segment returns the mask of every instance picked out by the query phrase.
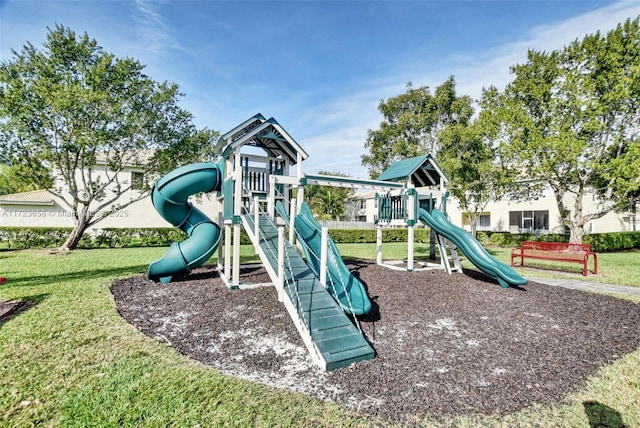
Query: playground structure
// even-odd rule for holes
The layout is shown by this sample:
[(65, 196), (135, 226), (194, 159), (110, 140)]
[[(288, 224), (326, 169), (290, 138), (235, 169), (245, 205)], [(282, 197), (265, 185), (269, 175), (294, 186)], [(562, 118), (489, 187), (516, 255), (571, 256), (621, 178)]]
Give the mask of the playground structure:
[[(472, 236), (446, 220), (446, 177), (429, 154), (393, 164), (377, 181), (303, 173), (302, 162), (309, 156), (275, 119), (258, 114), (221, 136), (215, 148), (219, 161), (188, 165), (177, 169), (156, 182), (152, 196), (153, 205), (164, 218), (187, 234), (186, 241), (172, 244), (165, 256), (149, 265), (148, 278), (166, 283), (202, 264), (218, 250), (218, 272), (230, 289), (256, 286), (240, 283), (240, 235), (244, 229), (277, 290), (278, 300), (284, 303), (314, 362), (327, 371), (375, 357), (375, 352), (362, 334), (356, 316), (370, 313), (371, 305), (365, 287), (346, 267), (335, 244), (328, 235), (328, 230), (317, 223), (304, 200), (304, 187), (308, 184), (373, 189), (378, 192), (377, 263), (382, 265), (382, 226), (399, 224), (408, 228), (407, 271), (414, 268), (413, 250), (414, 228), (421, 220), (436, 232), (442, 267), (449, 273), (462, 270), (456, 248), (460, 248), (477, 267), (498, 281), (502, 287), (527, 284), (512, 268), (492, 258)], [(218, 219), (215, 223), (187, 201), (189, 196), (201, 192), (216, 192)]]

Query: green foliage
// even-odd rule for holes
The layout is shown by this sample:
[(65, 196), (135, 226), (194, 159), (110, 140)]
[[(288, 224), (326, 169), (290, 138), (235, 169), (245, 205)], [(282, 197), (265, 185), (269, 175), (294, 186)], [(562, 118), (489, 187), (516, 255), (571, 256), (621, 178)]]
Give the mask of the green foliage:
[[(179, 228), (106, 228), (97, 230), (95, 234), (84, 234), (76, 247), (82, 249), (105, 248), (160, 247), (166, 247), (175, 242), (180, 242), (186, 240), (186, 236)], [(71, 228), (37, 227), (30, 228), (20, 227), (0, 227), (0, 249), (8, 249), (13, 250), (43, 248), (58, 248), (70, 234)], [(242, 245), (251, 245), (251, 240), (243, 229), (239, 238)]]
[[(317, 220), (338, 220), (344, 216), (345, 212), (345, 202), (353, 193), (353, 189), (341, 187), (323, 186), (313, 184), (305, 186), (304, 196), (305, 201), (310, 207)], [(319, 171), (318, 174), (323, 175), (327, 175), (339, 177), (349, 177), (348, 175), (338, 172), (333, 172)]]
[[(519, 234), (514, 234), (507, 232), (494, 232), (480, 231), (477, 237), (481, 244), (488, 247), (519, 247), (523, 241), (565, 242), (569, 242), (569, 236), (562, 234), (549, 234), (539, 235), (523, 233)], [(585, 236), (584, 242), (591, 244), (592, 251), (599, 252), (609, 252), (622, 251), (634, 249), (640, 249), (640, 231), (632, 232), (618, 232), (590, 234)]]
[(476, 118), (469, 123), (465, 122), (450, 125), (440, 134), (441, 148), (437, 157), (440, 166), (445, 172), (450, 181), (447, 185), (447, 189), (458, 201), (463, 212), (467, 214), (470, 222), (472, 235), (476, 236), (476, 228), (481, 215), (488, 203), (499, 199), (506, 194), (514, 179), (515, 175), (513, 171), (501, 162), (497, 154), (496, 144), (499, 128), (498, 118), (499, 94), (495, 88), (483, 90), (482, 99), (480, 105), (482, 109)]
[[(180, 93), (176, 84), (158, 83), (143, 73), (144, 66), (132, 58), (120, 59), (106, 52), (86, 34), (79, 36), (70, 29), (57, 25), (48, 34), (41, 50), (28, 42), (20, 52), (13, 51), (13, 58), (0, 63), (0, 152), (9, 157), (22, 174), (37, 180), (39, 188), (49, 188), (51, 183), (45, 180), (53, 170), (65, 185), (53, 190), (74, 212), (75, 227), (63, 247), (73, 250), (85, 230), (103, 219), (97, 212), (116, 211), (148, 195), (153, 177), (199, 156), (215, 134), (210, 131), (197, 132), (192, 122), (192, 115), (178, 106)], [(133, 165), (147, 178), (141, 184), (120, 174)], [(125, 192), (129, 192), (126, 198), (120, 198)]]
[[(37, 171), (26, 171), (18, 165), (9, 165), (0, 163), (0, 195), (4, 195), (9, 194), (25, 192), (52, 187), (53, 181), (47, 171), (42, 167)], [(4, 161), (4, 157), (0, 155), (0, 162)], [(31, 177), (35, 173), (37, 178)]]
[(627, 232), (605, 233), (586, 235), (583, 242), (591, 244), (592, 251), (603, 252), (610, 252), (634, 249), (640, 249), (640, 232), (636, 231), (634, 232)]
[[(377, 233), (375, 229), (330, 229), (329, 234), (335, 243), (375, 243), (377, 238)], [(407, 242), (408, 238), (408, 228), (390, 228), (382, 230), (382, 238), (384, 243), (393, 242)], [(429, 243), (429, 229), (417, 228), (414, 231), (414, 242), (425, 243)]]
[(440, 135), (444, 127), (458, 125), (466, 126), (473, 114), (470, 97), (456, 95), (455, 80), (453, 76), (436, 88), (433, 95), (428, 87), (413, 88), (412, 84), (408, 82), (406, 93), (381, 101), (378, 108), (384, 117), (379, 130), (369, 130), (365, 146), (369, 153), (362, 156), (362, 164), (368, 167), (370, 178), (376, 178), (394, 162), (428, 153), (436, 157), (440, 147)]
[[(571, 231), (571, 242), (581, 242), (584, 224), (615, 209), (628, 209), (640, 200), (640, 141), (638, 137), (640, 128), (640, 18), (627, 21), (605, 35), (595, 33), (573, 43), (561, 50), (550, 52), (529, 51), (527, 63), (511, 67), (516, 78), (506, 87), (502, 101), (502, 119), (505, 141), (501, 148), (501, 157), (520, 167), (529, 183), (545, 183), (554, 191), (560, 213), (566, 213), (565, 221)], [(586, 188), (597, 189), (602, 199), (612, 203), (603, 204), (590, 213), (583, 210), (582, 199)], [(565, 196), (573, 196), (566, 207)], [(533, 193), (540, 193), (538, 187)]]

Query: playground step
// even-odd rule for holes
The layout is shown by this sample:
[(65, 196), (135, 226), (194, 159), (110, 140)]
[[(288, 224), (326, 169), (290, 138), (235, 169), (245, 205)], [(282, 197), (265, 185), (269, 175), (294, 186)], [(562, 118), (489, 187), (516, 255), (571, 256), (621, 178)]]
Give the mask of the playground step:
[[(328, 291), (325, 288), (293, 246), (285, 239), (285, 274), (287, 280), (284, 289), (296, 312), (289, 315), (296, 317), (308, 333), (317, 350), (321, 354), (327, 371), (347, 366), (355, 362), (373, 358), (376, 354), (369, 344)], [(278, 234), (276, 228), (268, 217), (261, 215), (259, 219), (260, 235), (259, 245), (262, 249), (261, 256), (263, 263), (269, 263), (273, 272), (277, 272), (277, 248)], [(251, 216), (245, 216), (246, 223), (253, 228), (255, 219)], [(275, 282), (278, 278), (271, 278)]]

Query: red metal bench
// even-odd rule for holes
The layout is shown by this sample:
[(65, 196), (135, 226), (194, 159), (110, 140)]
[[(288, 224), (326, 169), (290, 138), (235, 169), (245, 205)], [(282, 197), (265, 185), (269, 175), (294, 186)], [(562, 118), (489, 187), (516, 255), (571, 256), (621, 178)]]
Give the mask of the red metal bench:
[(582, 263), (584, 268), (583, 275), (587, 277), (588, 271), (588, 260), (590, 255), (593, 255), (594, 267), (593, 273), (597, 275), (598, 271), (597, 254), (591, 251), (590, 244), (578, 244), (551, 242), (524, 241), (521, 245), (521, 247), (512, 249), (511, 254), (511, 266), (514, 266), (514, 260), (520, 258), (520, 266), (524, 266), (525, 258), (572, 262)]

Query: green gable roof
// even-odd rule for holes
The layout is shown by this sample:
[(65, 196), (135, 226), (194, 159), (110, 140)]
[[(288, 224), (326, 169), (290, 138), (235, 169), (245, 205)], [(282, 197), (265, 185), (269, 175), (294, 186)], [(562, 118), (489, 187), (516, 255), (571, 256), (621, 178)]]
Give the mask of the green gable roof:
[(393, 164), (378, 177), (378, 180), (389, 181), (399, 181), (404, 182), (410, 179), (416, 187), (433, 186), (448, 182), (448, 179), (434, 160), (429, 154), (419, 156), (399, 161)]

